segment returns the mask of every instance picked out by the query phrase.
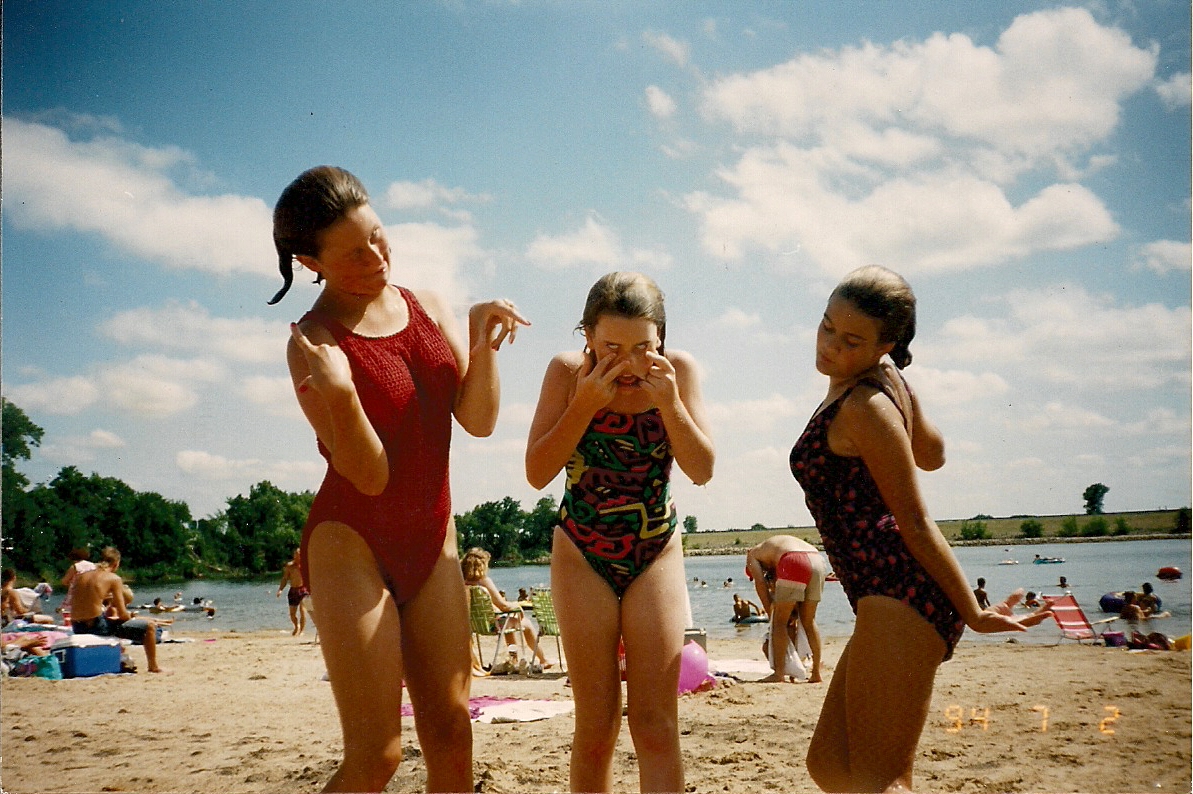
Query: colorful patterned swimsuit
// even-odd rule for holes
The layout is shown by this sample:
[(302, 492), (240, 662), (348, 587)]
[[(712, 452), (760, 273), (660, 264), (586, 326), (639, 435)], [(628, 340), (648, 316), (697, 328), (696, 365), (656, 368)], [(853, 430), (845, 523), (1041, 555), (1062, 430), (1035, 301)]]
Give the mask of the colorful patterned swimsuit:
[[(828, 441), (828, 428), (855, 385), (813, 417), (791, 451), (790, 468), (805, 493), (806, 503), (819, 529), (827, 555), (856, 615), (858, 599), (873, 595), (889, 596), (911, 606), (931, 624), (946, 643), (945, 660), (949, 659), (965, 625), (949, 598), (907, 548), (893, 515), (886, 505), (870, 472), (860, 457), (844, 457), (831, 452)], [(864, 380), (866, 384), (884, 391), (878, 381)]]
[(594, 416), (567, 465), (567, 484), (560, 507), (560, 526), (579, 549), (592, 568), (607, 581), (619, 599), (665, 547), (677, 524), (669, 483), (672, 454), (662, 419), (657, 408), (638, 414), (623, 414), (602, 410)]

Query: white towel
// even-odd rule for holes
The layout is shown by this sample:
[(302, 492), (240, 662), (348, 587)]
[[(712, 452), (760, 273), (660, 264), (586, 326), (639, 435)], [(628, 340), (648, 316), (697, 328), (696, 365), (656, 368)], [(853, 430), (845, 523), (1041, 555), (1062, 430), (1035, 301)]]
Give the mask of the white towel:
[[(808, 673), (803, 663), (802, 659), (811, 654), (811, 648), (801, 621), (797, 625), (797, 638), (794, 647), (790, 642), (786, 643), (787, 650), (784, 668), (786, 674), (792, 676), (799, 681), (805, 681), (808, 677)], [(773, 640), (775, 635), (772, 629), (769, 651), (770, 662), (772, 671), (776, 669), (775, 650), (777, 644)]]

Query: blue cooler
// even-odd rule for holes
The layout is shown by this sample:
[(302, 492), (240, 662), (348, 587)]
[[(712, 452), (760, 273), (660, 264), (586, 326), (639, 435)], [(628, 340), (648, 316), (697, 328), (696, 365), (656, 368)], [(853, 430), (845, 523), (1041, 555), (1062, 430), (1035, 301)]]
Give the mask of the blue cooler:
[(121, 646), (120, 639), (88, 635), (78, 635), (54, 644), (50, 650), (59, 661), (62, 671), (63, 678), (87, 677), (121, 672)]

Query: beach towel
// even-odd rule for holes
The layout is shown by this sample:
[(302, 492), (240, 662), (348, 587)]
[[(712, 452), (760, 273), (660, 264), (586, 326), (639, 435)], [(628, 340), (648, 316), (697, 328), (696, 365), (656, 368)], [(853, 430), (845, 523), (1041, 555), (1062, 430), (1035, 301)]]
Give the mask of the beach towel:
[[(480, 696), (469, 699), (470, 718), (474, 721), (485, 723), (503, 723), (536, 721), (571, 712), (574, 708), (573, 701), (532, 700)], [(405, 702), (401, 708), (401, 716), (413, 716), (413, 706)]]

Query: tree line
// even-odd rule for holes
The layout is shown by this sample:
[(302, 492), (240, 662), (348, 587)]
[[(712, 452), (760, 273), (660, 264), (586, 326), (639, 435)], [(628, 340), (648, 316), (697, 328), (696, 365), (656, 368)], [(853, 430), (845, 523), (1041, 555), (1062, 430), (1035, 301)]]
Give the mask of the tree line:
[[(2, 398), (2, 460), (0, 505), (3, 539), (3, 564), (38, 580), (57, 581), (67, 565), (67, 554), (75, 549), (117, 546), (125, 558), (121, 569), (132, 578), (146, 581), (211, 577), (255, 577), (278, 572), (298, 545), (315, 494), (286, 492), (265, 480), (252, 486), (248, 494), (229, 498), (224, 508), (212, 516), (194, 520), (187, 504), (152, 492), (138, 492), (117, 478), (84, 474), (73, 466), (63, 467), (49, 483), (32, 485), (16, 468), (17, 461), (30, 459), (45, 433), (17, 406)], [(457, 540), (462, 550), (477, 545), (491, 552), (494, 562), (516, 563), (547, 558), (558, 511), (554, 498), (543, 498), (527, 513), (516, 500), (508, 497), (500, 501), (488, 502), (456, 516)]]

